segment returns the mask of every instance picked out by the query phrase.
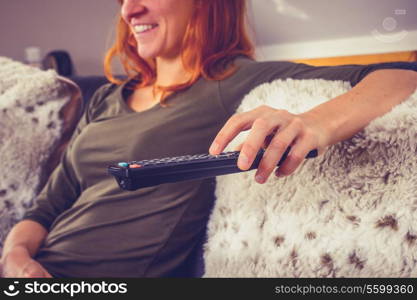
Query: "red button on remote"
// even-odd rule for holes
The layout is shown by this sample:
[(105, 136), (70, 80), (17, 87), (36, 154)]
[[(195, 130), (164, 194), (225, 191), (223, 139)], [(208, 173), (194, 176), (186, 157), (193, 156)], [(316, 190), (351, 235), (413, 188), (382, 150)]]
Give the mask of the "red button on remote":
[(137, 164), (132, 164), (128, 167), (133, 168), (138, 168), (143, 167), (141, 165)]

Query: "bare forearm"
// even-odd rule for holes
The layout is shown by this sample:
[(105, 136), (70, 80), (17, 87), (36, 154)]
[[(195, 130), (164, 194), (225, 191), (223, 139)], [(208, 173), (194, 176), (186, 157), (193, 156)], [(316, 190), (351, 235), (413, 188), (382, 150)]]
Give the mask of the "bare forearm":
[(2, 261), (11, 251), (15, 251), (17, 249), (22, 253), (26, 251), (30, 257), (33, 257), (37, 252), (41, 244), (44, 240), (47, 234), (47, 230), (43, 226), (36, 222), (29, 220), (23, 220), (14, 226), (8, 235), (5, 242), (3, 251), (2, 256)]
[(368, 75), (364, 79), (348, 92), (318, 106), (306, 113), (312, 115), (322, 124), (323, 128), (327, 128), (330, 131), (328, 144), (331, 145), (343, 140), (349, 138), (365, 127), (374, 119), (390, 111), (393, 107), (409, 97), (417, 89), (417, 72), (406, 70), (378, 70)]

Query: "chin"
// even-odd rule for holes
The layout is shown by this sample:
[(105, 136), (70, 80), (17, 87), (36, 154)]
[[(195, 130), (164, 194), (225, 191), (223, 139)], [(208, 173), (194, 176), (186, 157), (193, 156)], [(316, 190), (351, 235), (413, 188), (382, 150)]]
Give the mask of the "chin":
[(146, 60), (148, 60), (156, 58), (158, 56), (158, 52), (153, 50), (143, 49), (141, 50), (138, 46), (137, 52), (140, 57)]
[(143, 59), (146, 60), (150, 60), (155, 58), (157, 56), (150, 53), (146, 52), (142, 52), (138, 51), (138, 55)]

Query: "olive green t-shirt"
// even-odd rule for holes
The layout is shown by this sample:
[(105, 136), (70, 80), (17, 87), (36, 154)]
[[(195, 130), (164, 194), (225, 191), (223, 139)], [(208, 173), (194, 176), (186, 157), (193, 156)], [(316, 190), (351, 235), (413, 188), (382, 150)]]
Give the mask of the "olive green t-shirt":
[(114, 178), (107, 173), (107, 166), (118, 162), (202, 153), (208, 153), (208, 149), (215, 136), (239, 105), (245, 94), (262, 83), (285, 78), (304, 79), (317, 78), (350, 81), (353, 86), (370, 72), (383, 68), (417, 69), (415, 64), (410, 63), (365, 65), (349, 65), (334, 67), (318, 67), (282, 61), (258, 62), (241, 56), (234, 60), (238, 70), (231, 76), (221, 81), (211, 81), (201, 78), (186, 90), (170, 95), (167, 102), (170, 106), (166, 108), (158, 105), (141, 112), (135, 112), (127, 106), (126, 101), (130, 90), (125, 87), (132, 82), (121, 85), (107, 84), (101, 87), (91, 99), (58, 166), (37, 198), (34, 205), (23, 218), (37, 221), (50, 231), (35, 258), (55, 277), (149, 277), (170, 276), (185, 260), (195, 246), (199, 236), (203, 235), (214, 200), (215, 178), (163, 184), (131, 191), (120, 190)]

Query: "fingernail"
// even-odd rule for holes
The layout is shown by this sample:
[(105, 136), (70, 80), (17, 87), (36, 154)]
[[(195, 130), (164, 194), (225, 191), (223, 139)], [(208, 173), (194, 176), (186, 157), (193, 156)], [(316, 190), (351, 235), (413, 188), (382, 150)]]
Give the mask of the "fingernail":
[(239, 165), (243, 167), (243, 168), (247, 167), (247, 166), (249, 162), (249, 161), (246, 155), (242, 153), (240, 153), (239, 158), (239, 162), (238, 160)]
[(217, 142), (213, 142), (209, 150), (209, 152), (217, 152), (219, 148), (219, 144)]
[(276, 177), (280, 178), (285, 176), (281, 173), (277, 171), (275, 173)]
[(255, 178), (258, 183), (263, 183), (264, 181), (264, 177), (260, 175), (256, 175)]

